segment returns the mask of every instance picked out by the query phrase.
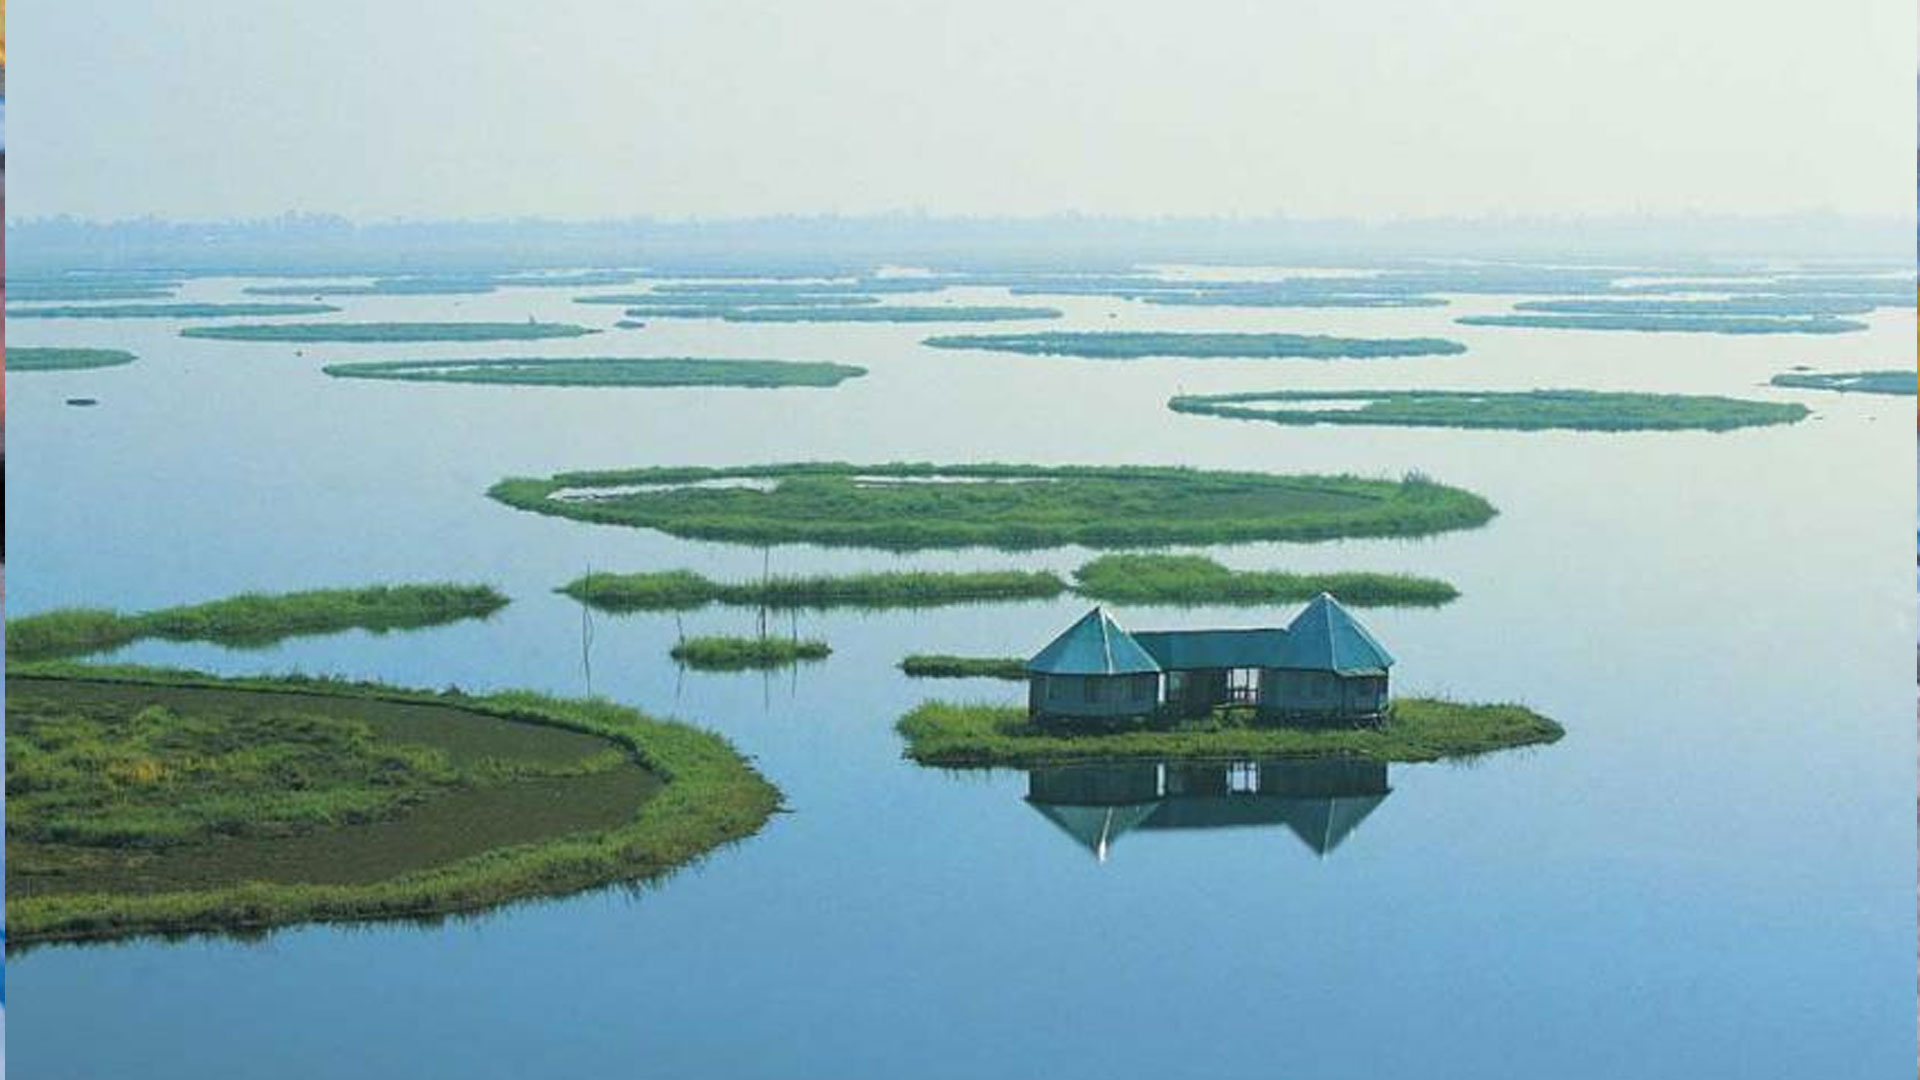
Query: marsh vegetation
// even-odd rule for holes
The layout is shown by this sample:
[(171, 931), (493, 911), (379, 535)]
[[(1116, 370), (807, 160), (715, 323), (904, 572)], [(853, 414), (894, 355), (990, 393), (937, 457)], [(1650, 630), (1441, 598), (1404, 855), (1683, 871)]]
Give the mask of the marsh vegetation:
[(1151, 357), (1280, 359), (1287, 358), (1320, 359), (1399, 357), (1458, 354), (1465, 351), (1464, 344), (1436, 338), (1369, 339), (1283, 333), (1225, 333), (1064, 331), (1016, 334), (945, 335), (928, 338), (923, 343), (935, 348), (992, 350), (1033, 355), (1052, 355), (1102, 359), (1135, 359)]
[(118, 349), (51, 347), (16, 347), (6, 351), (4, 362), (7, 373), (96, 369), (131, 364), (136, 358), (133, 353)]
[(439, 583), (342, 589), (324, 589), (278, 594), (248, 593), (215, 601), (130, 614), (99, 608), (67, 608), (7, 619), (5, 656), (14, 661), (85, 655), (115, 649), (145, 638), (207, 642), (235, 648), (260, 648), (289, 638), (359, 629), (375, 632), (433, 626), (469, 618), (483, 618), (509, 603), (506, 597), (488, 586)]
[(1364, 572), (1297, 573), (1266, 570), (1232, 570), (1205, 556), (1149, 553), (1120, 553), (1100, 556), (1075, 570), (1075, 591), (1090, 598), (1115, 603), (1149, 605), (1261, 605), (1301, 602), (1328, 591), (1343, 603), (1356, 606), (1440, 606), (1458, 597), (1458, 590), (1446, 581), (1403, 574)]
[(1823, 315), (1769, 318), (1748, 316), (1595, 314), (1591, 315), (1511, 314), (1460, 317), (1454, 321), (1462, 325), (1520, 328), (1608, 331), (1706, 333), (1743, 335), (1760, 334), (1833, 334), (1867, 329), (1866, 323)]
[(1916, 372), (1910, 369), (1830, 373), (1804, 372), (1783, 373), (1773, 376), (1770, 384), (1779, 387), (1911, 396), (1916, 396)]
[(904, 658), (898, 666), (906, 676), (920, 678), (988, 678), (1006, 681), (1024, 681), (1027, 677), (1024, 660), (1016, 657), (975, 657), (940, 654), (913, 654)]
[(221, 679), (183, 672), (47, 667), (6, 680), (9, 898), (6, 915), (9, 943), (159, 932), (254, 930), (304, 921), (434, 916), (662, 874), (760, 829), (780, 796), (719, 736), (602, 701), (569, 701), (521, 692), (474, 696), (295, 678)]
[(21, 307), (7, 306), (6, 318), (88, 318), (111, 319), (161, 318), (212, 318), (324, 314), (342, 310), (336, 306), (320, 303), (129, 303)]
[(682, 639), (671, 648), (670, 657), (692, 669), (711, 671), (732, 671), (788, 667), (799, 663), (825, 660), (832, 651), (826, 642), (820, 640), (770, 637), (701, 636)]
[(528, 340), (577, 337), (600, 332), (594, 329), (573, 324), (526, 322), (406, 322), (249, 324), (190, 327), (181, 330), (182, 337), (251, 342), (308, 343), (399, 343)]
[(1804, 405), (1709, 396), (1570, 390), (1495, 391), (1370, 390), (1366, 391), (1271, 391), (1174, 397), (1167, 405), (1176, 412), (1295, 425), (1372, 425), (1517, 430), (1639, 431), (1658, 430), (1724, 430), (1796, 422), (1809, 415)]
[(1299, 727), (1259, 722), (1249, 708), (1222, 709), (1200, 718), (1138, 718), (1067, 727), (1030, 722), (1025, 708), (931, 701), (910, 710), (895, 726), (906, 741), (906, 756), (920, 764), (947, 767), (1020, 767), (1082, 761), (1129, 759), (1188, 760), (1304, 756), (1346, 756), (1386, 762), (1422, 762), (1557, 741), (1565, 731), (1553, 721), (1518, 704), (1471, 704), (1428, 698), (1396, 699), (1383, 722), (1363, 726)]
[(1398, 481), (1351, 477), (1213, 471), (1166, 467), (798, 463), (720, 468), (671, 467), (565, 473), (546, 478), (508, 478), (490, 488), (491, 497), (520, 509), (593, 522), (651, 528), (677, 536), (751, 543), (808, 543), (903, 550), (973, 546), (1025, 549), (1081, 544), (1094, 547), (1421, 535), (1484, 524), (1495, 510), (1477, 495), (1414, 475)]
[(756, 581), (718, 582), (688, 570), (620, 574), (599, 572), (587, 574), (563, 586), (559, 591), (603, 611), (688, 610), (716, 603), (777, 608), (913, 608), (986, 601), (1049, 598), (1062, 594), (1067, 585), (1055, 574), (1044, 571), (894, 571), (839, 575), (771, 576)]
[(324, 373), (338, 377), (448, 383), (585, 387), (830, 387), (867, 373), (865, 368), (837, 363), (713, 358), (533, 357), (342, 363), (324, 366)]

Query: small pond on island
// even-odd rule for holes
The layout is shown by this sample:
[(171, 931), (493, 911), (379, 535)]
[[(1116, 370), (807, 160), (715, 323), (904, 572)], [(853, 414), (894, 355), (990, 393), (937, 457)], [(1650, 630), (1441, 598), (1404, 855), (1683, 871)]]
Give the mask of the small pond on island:
[[(828, 390), (583, 389), (419, 384), (326, 378), (326, 363), (506, 355), (498, 346), (236, 342), (180, 338), (180, 320), (37, 320), (14, 327), (17, 345), (125, 348), (138, 364), (12, 376), (11, 611), (88, 604), (142, 610), (260, 591), (440, 580), (492, 582), (514, 601), (489, 619), (382, 636), (353, 632), (252, 651), (145, 641), (113, 658), (218, 671), (335, 673), (413, 686), (593, 693), (722, 731), (785, 793), (792, 814), (652, 888), (599, 891), (434, 925), (303, 926), (267, 936), (34, 948), (9, 959), (17, 1075), (302, 1080), (415, 1068), (473, 1080), (510, 1077), (1223, 1077), (1864, 1078), (1900, 1075), (1913, 1064), (1914, 736), (1906, 678), (1916, 613), (1904, 584), (1912, 399), (1767, 387), (1778, 371), (1885, 369), (1914, 348), (1913, 309), (1878, 308), (1862, 332), (1824, 336), (1600, 333), (1456, 325), (1458, 316), (1506, 313), (1517, 296), (1453, 295), (1446, 307), (1212, 308), (1060, 295), (1052, 328), (1449, 338), (1462, 354), (1355, 360), (1086, 360), (920, 347), (940, 324), (731, 322), (654, 317), (633, 333), (512, 344), (511, 355), (727, 356), (854, 363), (871, 373)], [(555, 588), (589, 571), (692, 570), (716, 579), (888, 569), (1075, 569), (1090, 550), (888, 552), (710, 543), (514, 510), (484, 495), (501, 478), (578, 470), (799, 461), (1156, 465), (1397, 477), (1415, 470), (1487, 497), (1501, 512), (1489, 525), (1422, 538), (1184, 548), (1237, 569), (1398, 571), (1452, 581), (1462, 596), (1444, 607), (1367, 609), (1361, 617), (1397, 657), (1394, 692), (1528, 704), (1567, 728), (1558, 744), (1362, 777), (1155, 774), (1153, 795), (1112, 816), (1086, 792), (1147, 778), (940, 771), (905, 762), (894, 721), (928, 697), (1017, 704), (1019, 683), (909, 680), (895, 666), (905, 654), (1025, 655), (1084, 613), (1079, 597), (885, 612), (777, 613), (767, 630), (830, 642), (830, 659), (770, 673), (686, 672), (667, 657), (678, 636), (758, 634), (751, 607), (590, 618)], [(1357, 387), (1480, 390), (1567, 387), (1731, 396), (1808, 405), (1806, 422), (1725, 433), (1541, 433), (1229, 423), (1168, 410), (1173, 395)], [(480, 296), (348, 296), (340, 320), (614, 324), (619, 308), (572, 303), (573, 289), (505, 287)], [(1283, 623), (1296, 609), (1113, 607), (1123, 625), (1162, 627)], [(256, 279), (196, 279), (180, 302), (239, 302)], [(921, 303), (1008, 304), (1006, 290), (965, 287)], [(63, 408), (84, 395), (112, 409)]]

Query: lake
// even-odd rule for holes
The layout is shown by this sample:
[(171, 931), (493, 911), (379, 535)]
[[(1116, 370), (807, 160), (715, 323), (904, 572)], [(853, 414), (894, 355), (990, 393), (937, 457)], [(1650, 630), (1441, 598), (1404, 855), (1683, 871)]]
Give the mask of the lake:
[[(1607, 333), (1454, 326), (1455, 316), (1503, 312), (1516, 297), (1455, 296), (1450, 307), (1352, 310), (1163, 307), (1100, 298), (1044, 297), (1067, 318), (974, 329), (1262, 330), (1460, 340), (1462, 356), (1333, 361), (1084, 360), (923, 349), (940, 324), (780, 324), (666, 320), (574, 341), (382, 346), (249, 344), (179, 338), (179, 320), (16, 322), (14, 344), (125, 347), (141, 355), (127, 368), (12, 376), (12, 612), (88, 604), (140, 609), (265, 590), (452, 578), (497, 583), (515, 602), (490, 620), (419, 632), (308, 639), (257, 652), (146, 642), (113, 658), (237, 672), (339, 673), (421, 686), (592, 692), (723, 731), (785, 792), (792, 814), (652, 888), (610, 889), (443, 923), (292, 928), (253, 942), (219, 938), (40, 948), (10, 957), (12, 1062), (19, 1076), (168, 1078), (385, 1076), (1050, 1077), (1873, 1077), (1904, 1075), (1914, 1056), (1915, 733), (1906, 673), (1916, 614), (1906, 580), (1911, 398), (1770, 389), (1766, 379), (1799, 363), (1825, 370), (1905, 368), (1916, 340), (1913, 309), (1878, 309), (1867, 332), (1822, 337)], [(906, 653), (1029, 654), (1084, 611), (1076, 598), (902, 612), (776, 615), (772, 627), (831, 641), (830, 660), (770, 675), (680, 672), (666, 656), (678, 633), (753, 633), (758, 613), (736, 608), (592, 619), (588, 671), (579, 605), (549, 591), (587, 570), (691, 569), (717, 577), (890, 568), (1074, 568), (1088, 550), (884, 552), (711, 544), (518, 512), (483, 497), (495, 479), (581, 468), (806, 460), (1132, 463), (1397, 476), (1414, 469), (1487, 496), (1502, 512), (1488, 527), (1429, 538), (1194, 548), (1236, 568), (1394, 570), (1450, 579), (1464, 595), (1441, 609), (1359, 612), (1397, 657), (1394, 692), (1524, 702), (1566, 725), (1562, 743), (1466, 763), (1391, 767), (1390, 793), (1325, 855), (1282, 824), (1131, 830), (1100, 860), (1030, 803), (1025, 771), (946, 773), (904, 763), (893, 721), (927, 696), (1017, 703), (1019, 684), (906, 680), (893, 666)], [(1173, 394), (1359, 387), (1635, 389), (1805, 402), (1809, 421), (1723, 434), (1595, 434), (1285, 427), (1170, 413)], [(833, 390), (621, 390), (407, 384), (325, 378), (322, 364), (350, 360), (614, 354), (827, 360), (872, 369)], [(611, 327), (619, 308), (571, 304), (569, 289), (510, 289), (478, 297), (348, 297), (337, 320), (564, 320)], [(1115, 608), (1128, 628), (1285, 623), (1292, 607), (1266, 610)], [(180, 300), (238, 301), (245, 279), (198, 279)], [(1007, 304), (1006, 292), (980, 287), (935, 298)]]

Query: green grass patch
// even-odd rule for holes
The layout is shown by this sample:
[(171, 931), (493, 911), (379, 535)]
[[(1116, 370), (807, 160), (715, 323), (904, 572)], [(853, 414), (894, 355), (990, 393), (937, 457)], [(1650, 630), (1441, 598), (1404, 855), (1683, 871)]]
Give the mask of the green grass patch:
[(696, 670), (727, 671), (788, 667), (798, 663), (823, 660), (831, 654), (829, 644), (820, 640), (761, 637), (700, 636), (683, 639), (671, 648), (670, 657)]
[(1454, 321), (1462, 325), (1526, 328), (1607, 331), (1709, 333), (1737, 335), (1768, 334), (1833, 334), (1867, 329), (1867, 323), (1825, 316), (1767, 318), (1739, 316), (1631, 315), (1627, 314), (1593, 315), (1513, 314), (1504, 315), (1464, 316)]
[(928, 338), (922, 343), (935, 348), (980, 349), (1035, 355), (1052, 355), (1121, 360), (1154, 357), (1188, 358), (1305, 359), (1373, 358), (1458, 354), (1465, 351), (1464, 344), (1435, 338), (1369, 339), (1283, 333), (1113, 332), (1048, 332), (1021, 334), (948, 335)]
[(60, 609), (6, 620), (6, 656), (13, 661), (79, 656), (114, 649), (145, 638), (208, 642), (236, 648), (264, 647), (292, 637), (362, 629), (374, 632), (425, 627), (490, 615), (509, 600), (491, 587), (448, 583), (327, 589), (278, 594), (248, 593), (216, 601), (130, 614), (104, 609)]
[[(1177, 412), (1296, 425), (1337, 424), (1523, 430), (1633, 431), (1648, 430), (1694, 430), (1723, 431), (1746, 427), (1798, 422), (1809, 412), (1798, 404), (1746, 400), (1715, 396), (1560, 390), (1505, 391), (1359, 390), (1353, 391), (1276, 391), (1175, 397), (1167, 404)], [(1338, 403), (1346, 408), (1285, 407), (1289, 404)]]
[(325, 374), (340, 377), (450, 383), (587, 387), (692, 387), (715, 386), (754, 388), (797, 387), (830, 387), (866, 373), (866, 368), (836, 363), (738, 359), (590, 357), (537, 357), (342, 363), (323, 367)]
[(47, 347), (17, 347), (6, 351), (4, 365), (7, 373), (24, 372), (92, 369), (119, 366), (132, 363), (136, 358), (133, 353), (115, 349)]
[(930, 678), (989, 678), (1010, 681), (1024, 681), (1027, 677), (1024, 660), (1016, 657), (972, 657), (941, 654), (912, 654), (903, 659), (898, 666), (907, 677)]
[(1344, 603), (1357, 606), (1440, 606), (1458, 597), (1458, 591), (1445, 581), (1402, 574), (1362, 572), (1333, 572), (1313, 574), (1232, 570), (1203, 555), (1131, 554), (1102, 555), (1075, 570), (1076, 591), (1093, 599), (1122, 604), (1200, 605), (1256, 605), (1307, 601), (1325, 590)]
[(947, 767), (1024, 767), (1071, 762), (1125, 759), (1185, 760), (1304, 756), (1347, 756), (1386, 762), (1424, 762), (1557, 741), (1565, 732), (1558, 724), (1522, 706), (1511, 704), (1468, 704), (1435, 699), (1397, 699), (1382, 723), (1358, 727), (1309, 728), (1257, 723), (1249, 708), (1229, 709), (1195, 719), (1113, 721), (1082, 730), (1030, 723), (1024, 708), (934, 701), (918, 706), (899, 720), (896, 728), (906, 741), (906, 756), (920, 764)]
[(1910, 396), (1916, 396), (1916, 373), (1909, 369), (1832, 373), (1784, 373), (1771, 377), (1771, 385), (1781, 387)]
[(86, 318), (119, 319), (154, 318), (209, 318), (324, 314), (341, 310), (338, 306), (321, 303), (129, 303), (30, 307), (7, 306), (5, 318)]
[(776, 576), (757, 581), (718, 582), (687, 570), (624, 574), (592, 573), (565, 584), (559, 591), (600, 610), (615, 612), (692, 609), (715, 603), (786, 608), (824, 609), (846, 607), (872, 609), (931, 607), (959, 603), (1055, 597), (1067, 589), (1060, 577), (1046, 571), (878, 572), (844, 575)]
[(529, 340), (578, 337), (600, 331), (572, 324), (527, 322), (361, 322), (222, 325), (183, 328), (182, 337), (251, 342), (318, 343), (384, 343), (463, 342), (501, 340)]
[(1078, 544), (1099, 547), (1421, 535), (1484, 524), (1495, 512), (1484, 498), (1413, 474), (1399, 481), (1350, 477), (1207, 471), (1171, 467), (800, 463), (720, 468), (674, 467), (566, 473), (546, 478), (510, 478), (492, 486), (489, 496), (520, 509), (592, 522), (651, 528), (677, 536), (754, 543), (809, 543), (905, 550), (976, 545), (1015, 550)]
[(293, 677), (234, 679), (147, 669), (34, 664), (7, 679), (9, 944), (155, 933), (254, 931), (298, 922), (433, 917), (625, 881), (654, 879), (758, 830), (777, 807), (779, 794), (719, 736), (612, 704), (512, 692), (479, 697)]

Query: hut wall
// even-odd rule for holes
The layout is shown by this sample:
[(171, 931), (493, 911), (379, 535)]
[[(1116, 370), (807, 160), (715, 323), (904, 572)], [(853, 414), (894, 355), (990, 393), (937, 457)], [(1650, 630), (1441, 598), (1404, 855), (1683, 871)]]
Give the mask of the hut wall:
[(1342, 677), (1332, 672), (1289, 669), (1263, 669), (1258, 703), (1262, 712), (1282, 716), (1334, 718), (1374, 716), (1384, 710), (1387, 700), (1387, 679), (1383, 676)]
[(1031, 677), (1029, 712), (1035, 716), (1086, 717), (1117, 717), (1146, 714), (1154, 711), (1158, 705), (1159, 675), (1148, 673), (1127, 675), (1052, 675)]

